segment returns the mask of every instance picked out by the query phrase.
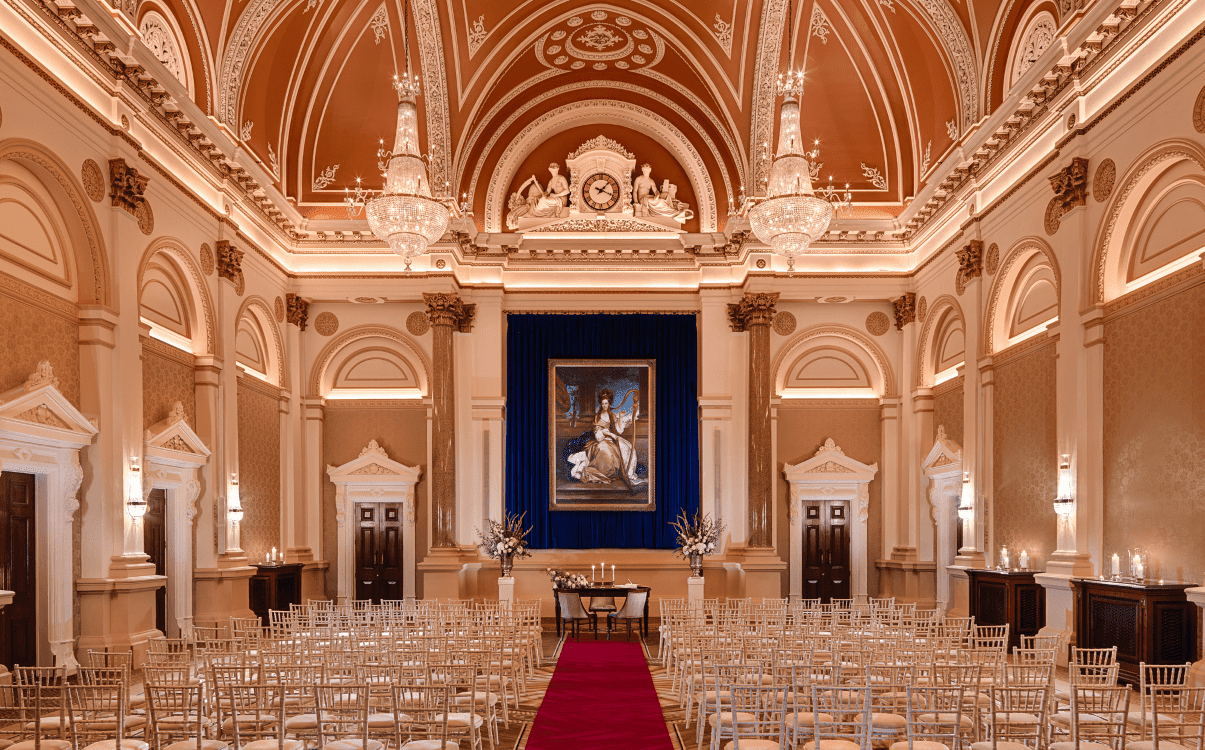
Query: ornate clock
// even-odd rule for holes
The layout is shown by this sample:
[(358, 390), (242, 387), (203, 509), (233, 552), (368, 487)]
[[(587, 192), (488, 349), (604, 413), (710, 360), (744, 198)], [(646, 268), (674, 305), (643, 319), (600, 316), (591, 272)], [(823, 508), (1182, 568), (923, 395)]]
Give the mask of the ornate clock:
[(604, 172), (597, 172), (583, 179), (582, 195), (583, 201), (589, 208), (599, 212), (606, 212), (617, 204), (620, 194), (620, 188), (616, 178)]

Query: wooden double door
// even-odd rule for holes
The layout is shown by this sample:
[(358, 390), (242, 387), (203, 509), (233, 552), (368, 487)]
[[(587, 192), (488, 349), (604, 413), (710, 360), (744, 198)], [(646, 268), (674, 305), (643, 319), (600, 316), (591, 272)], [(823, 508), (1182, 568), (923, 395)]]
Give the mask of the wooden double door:
[[(148, 562), (155, 564), (155, 576), (167, 576), (167, 567), (166, 491), (160, 487), (151, 491), (147, 499), (148, 509), (142, 520), (144, 549), (149, 558)], [(156, 628), (167, 636), (167, 585), (158, 588), (155, 593), (156, 611)]]
[(803, 552), (802, 567), (803, 580), (802, 597), (808, 599), (819, 599), (824, 602), (850, 597), (850, 546), (849, 501), (823, 501), (803, 500), (801, 509), (802, 515)]
[(403, 503), (356, 503), (355, 510), (358, 523), (355, 545), (355, 599), (377, 601), (403, 599)]
[(26, 666), (37, 666), (37, 573), (35, 497), (35, 475), (4, 472), (0, 477), (0, 589), (14, 592), (12, 603), (0, 610), (0, 663), (10, 668), (15, 664)]

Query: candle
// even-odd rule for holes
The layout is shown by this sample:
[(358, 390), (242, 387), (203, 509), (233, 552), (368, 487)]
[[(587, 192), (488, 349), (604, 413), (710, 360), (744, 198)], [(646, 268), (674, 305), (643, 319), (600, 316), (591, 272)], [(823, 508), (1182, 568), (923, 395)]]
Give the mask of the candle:
[(1028, 570), (1028, 565), (1029, 559), (1027, 551), (1023, 550), (1020, 556), (1019, 560), (1020, 568), (1023, 570)]
[(1120, 559), (1118, 554), (1114, 553), (1111, 558), (1112, 566), (1112, 576), (1120, 576)]
[(595, 567), (592, 563), (591, 568), (591, 581), (594, 582), (595, 580)]
[(612, 582), (614, 585), (615, 581), (615, 570), (616, 566), (614, 564), (611, 566), (612, 578)]
[(265, 563), (270, 562), (270, 554), (266, 552), (265, 555)]
[(1005, 569), (1009, 569), (1009, 555), (1007, 547), (1002, 547), (1000, 555), (1000, 564), (1001, 568)]
[(275, 547), (271, 547), (271, 561), (275, 562), (277, 559), (277, 550)]

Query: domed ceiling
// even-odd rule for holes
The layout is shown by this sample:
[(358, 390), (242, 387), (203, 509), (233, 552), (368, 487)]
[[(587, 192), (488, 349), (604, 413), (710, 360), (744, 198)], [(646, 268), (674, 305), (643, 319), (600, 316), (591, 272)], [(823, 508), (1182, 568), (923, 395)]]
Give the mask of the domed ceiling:
[[(524, 179), (536, 151), (551, 141), (565, 153), (575, 148), (557, 134), (594, 132), (622, 141), (652, 143), (634, 158), (653, 162), (654, 174), (705, 175), (710, 185), (689, 184), (687, 192), (700, 201), (713, 201), (711, 225), (697, 231), (722, 231), (729, 201), (763, 180), (777, 121), (774, 78), (791, 64), (807, 69), (803, 104), (803, 136), (820, 140), (820, 182), (849, 183), (865, 216), (896, 216), (954, 145), (1002, 98), (1008, 54), (1017, 26), (1043, 5), (1057, 18), (1058, 10), (1050, 1), (1014, 0), (653, 0), (585, 4), (536, 0), (152, 0), (176, 17), (188, 52), (198, 104), (227, 128), (278, 182), (277, 187), (310, 220), (343, 219), (342, 192), (361, 177), (367, 187), (378, 187), (377, 143), (392, 138), (396, 101), (391, 79), (409, 67), (423, 83), (420, 110), (435, 189), (468, 198), (479, 229), (499, 232), (506, 193)], [(788, 61), (788, 30), (793, 37), (794, 59)]]

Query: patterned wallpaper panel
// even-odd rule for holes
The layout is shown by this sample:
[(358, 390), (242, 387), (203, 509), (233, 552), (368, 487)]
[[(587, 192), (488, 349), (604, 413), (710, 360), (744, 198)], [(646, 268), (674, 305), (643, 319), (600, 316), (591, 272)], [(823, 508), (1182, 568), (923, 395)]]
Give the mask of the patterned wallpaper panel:
[[(796, 464), (812, 457), (829, 437), (850, 457), (867, 464), (879, 463), (882, 468), (881, 453), (882, 436), (879, 405), (872, 401), (869, 406), (857, 406), (828, 408), (791, 405), (780, 407), (778, 412), (777, 457), (776, 473), (777, 491), (776, 521), (777, 527), (776, 543), (781, 557), (789, 557), (789, 486), (782, 473), (787, 464)], [(868, 560), (868, 592), (873, 596), (879, 592), (878, 571), (873, 562), (882, 557), (883, 533), (882, 494), (881, 475), (877, 474), (869, 486), (870, 503), (867, 530)], [(788, 594), (789, 577), (783, 576), (784, 597)]]
[(5, 294), (0, 294), (0, 392), (22, 385), (42, 359), (49, 359), (55, 375), (60, 379), (60, 391), (76, 408), (80, 407), (80, 368), (78, 323), (21, 301)]
[(184, 408), (187, 424), (195, 430), (196, 422), (194, 375), (193, 367), (181, 361), (157, 352), (154, 346), (167, 346), (158, 342), (151, 345), (144, 345), (142, 359), (144, 429), (166, 418), (176, 402), (181, 402)]
[[(376, 439), (391, 459), (412, 467), (419, 467), (422, 473), (416, 488), (416, 561), (421, 562), (428, 552), (427, 428), (425, 407), (420, 405), (379, 408), (348, 406), (327, 406), (325, 413), (322, 466), (339, 466), (356, 458), (372, 439)], [(323, 553), (330, 566), (326, 579), (328, 596), (335, 599), (337, 582), (337, 526), (335, 508), (335, 488), (323, 468), (322, 476), (323, 496)], [(416, 594), (422, 598), (421, 576), (416, 583)]]
[[(960, 446), (964, 445), (963, 433), (964, 403), (963, 376), (959, 376), (936, 387), (933, 402), (933, 429), (935, 435), (938, 426), (944, 425), (948, 437)], [(930, 443), (924, 450), (932, 447)]]
[(1205, 333), (1200, 324), (1205, 314), (1205, 285), (1198, 285), (1105, 323), (1104, 381), (1104, 553), (1107, 557), (1116, 552), (1124, 557), (1126, 548), (1138, 547), (1148, 553), (1153, 577), (1201, 583), (1205, 578), (1205, 406)]
[(272, 547), (281, 548), (280, 519), (280, 459), (279, 402), (277, 398), (247, 384), (241, 377), (238, 387), (238, 441), (240, 496), (244, 510), (244, 519), (241, 526), (241, 545), (250, 561), (263, 561), (265, 553)]
[(1058, 465), (1056, 423), (1056, 346), (1052, 341), (996, 367), (993, 410), (994, 505), (992, 517), (994, 525), (993, 559), (1001, 546), (1008, 546), (1013, 560), (1024, 550), (1029, 553), (1031, 568), (1042, 569), (1057, 545), (1056, 518), (1051, 504), (1056, 494)]

